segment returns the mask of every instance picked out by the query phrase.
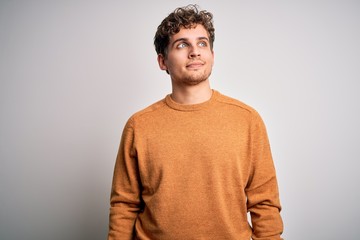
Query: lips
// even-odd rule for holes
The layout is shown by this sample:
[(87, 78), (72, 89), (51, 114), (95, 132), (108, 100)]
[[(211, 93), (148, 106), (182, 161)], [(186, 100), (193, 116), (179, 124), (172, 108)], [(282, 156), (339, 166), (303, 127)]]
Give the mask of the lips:
[(198, 68), (203, 66), (204, 64), (204, 62), (200, 61), (193, 61), (195, 62), (191, 62), (185, 66), (188, 68)]

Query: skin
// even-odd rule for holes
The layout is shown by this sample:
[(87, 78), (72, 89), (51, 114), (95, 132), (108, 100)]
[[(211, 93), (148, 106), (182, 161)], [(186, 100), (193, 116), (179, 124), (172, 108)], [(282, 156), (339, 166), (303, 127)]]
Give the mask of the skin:
[(209, 81), (214, 61), (214, 53), (210, 46), (208, 31), (202, 25), (198, 24), (191, 28), (181, 28), (179, 32), (169, 38), (170, 40), (166, 57), (159, 53), (158, 58), (159, 66), (161, 70), (167, 70), (171, 78), (172, 86), (172, 92), (171, 96), (174, 101), (183, 104), (195, 104), (207, 101), (211, 98), (212, 91), (211, 90)]

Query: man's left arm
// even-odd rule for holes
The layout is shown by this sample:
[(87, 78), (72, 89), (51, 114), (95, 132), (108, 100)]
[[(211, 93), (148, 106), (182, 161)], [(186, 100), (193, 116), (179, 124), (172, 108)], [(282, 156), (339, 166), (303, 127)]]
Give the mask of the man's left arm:
[(253, 117), (251, 133), (251, 162), (252, 160), (251, 174), (246, 188), (247, 200), (247, 208), (250, 213), (251, 217), (253, 232), (252, 239), (257, 240), (279, 240), (283, 231), (283, 223), (280, 214), (281, 209), (276, 174), (265, 126), (262, 120), (258, 114)]

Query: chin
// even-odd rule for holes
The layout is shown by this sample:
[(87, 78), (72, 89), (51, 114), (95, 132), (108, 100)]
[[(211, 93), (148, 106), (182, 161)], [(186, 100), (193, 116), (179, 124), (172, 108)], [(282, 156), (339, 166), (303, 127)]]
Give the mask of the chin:
[(185, 85), (186, 84), (190, 86), (194, 86), (199, 84), (205, 81), (206, 80), (195, 80), (197, 81), (193, 80), (191, 81), (185, 81)]
[(197, 85), (207, 80), (209, 78), (207, 77), (203, 76), (205, 77), (189, 78), (184, 79), (184, 81), (183, 82), (189, 85)]
[(189, 76), (183, 80), (186, 80), (184, 81), (191, 85), (196, 85), (205, 81), (208, 79), (211, 73), (211, 72), (209, 73), (202, 73), (194, 74), (191, 76)]

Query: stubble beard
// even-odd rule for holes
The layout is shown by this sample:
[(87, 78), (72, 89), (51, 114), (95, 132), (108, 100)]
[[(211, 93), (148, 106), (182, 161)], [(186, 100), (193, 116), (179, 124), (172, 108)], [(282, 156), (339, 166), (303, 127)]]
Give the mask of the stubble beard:
[(211, 69), (210, 71), (206, 71), (199, 73), (201, 72), (195, 72), (184, 77), (182, 83), (191, 86), (197, 85), (205, 81), (209, 78), (211, 74)]

